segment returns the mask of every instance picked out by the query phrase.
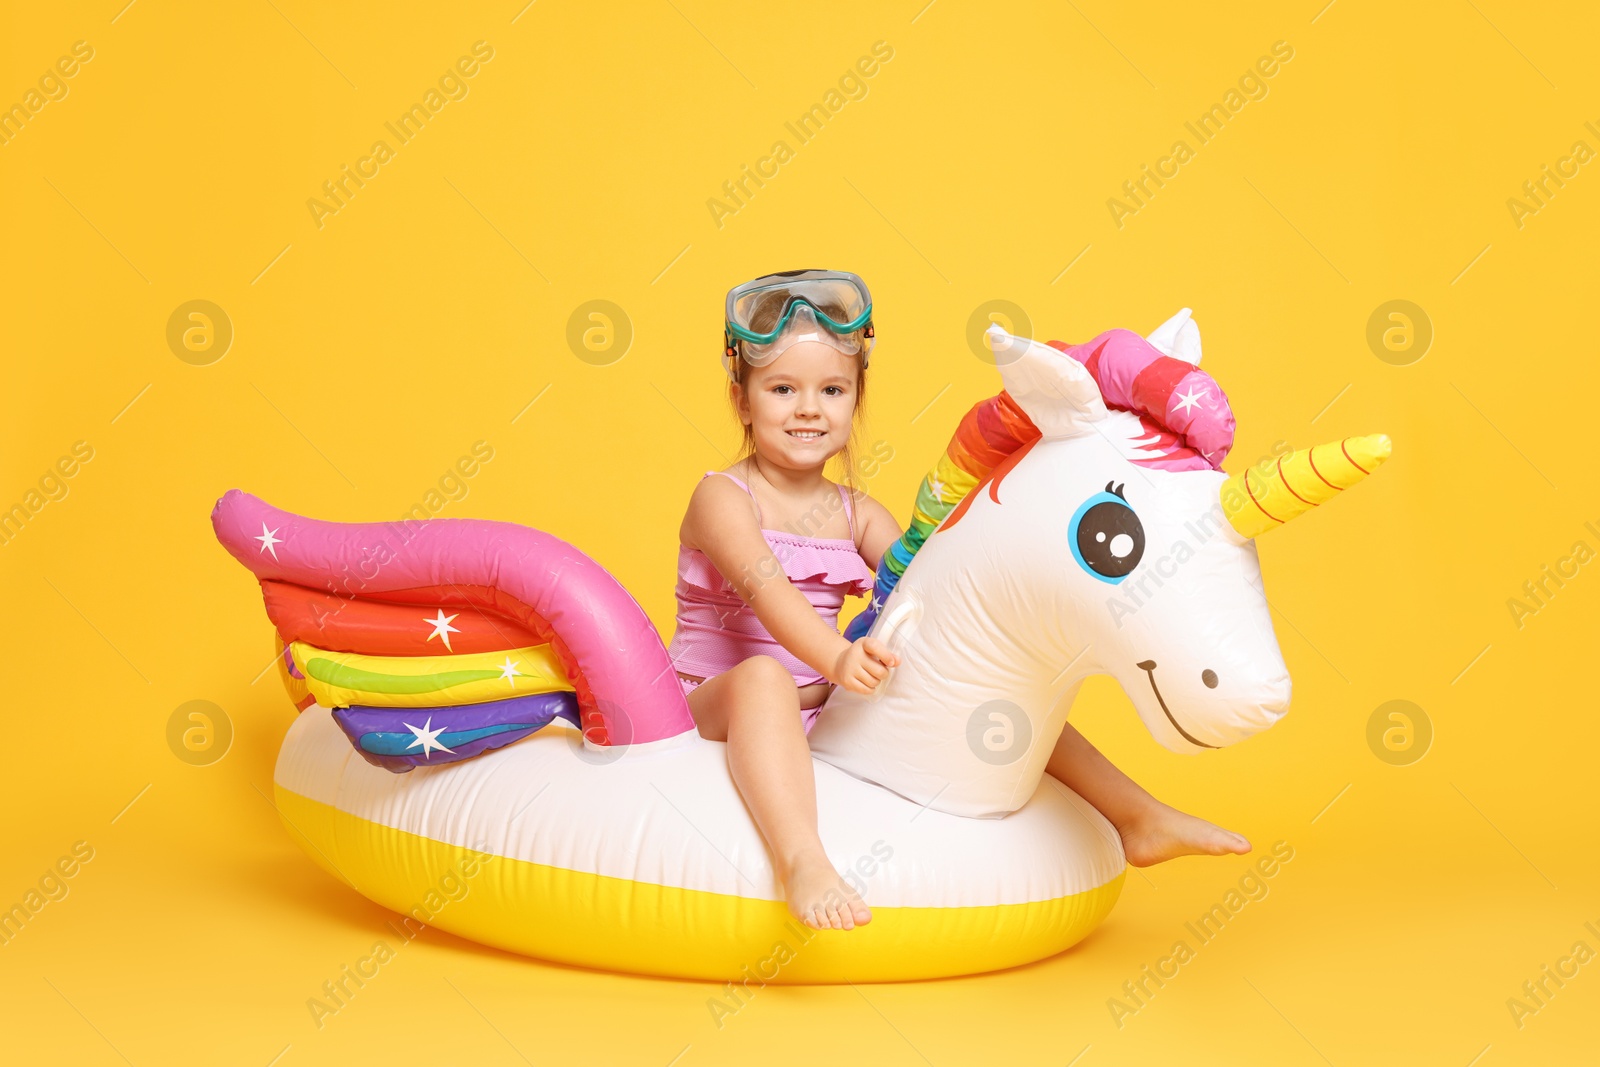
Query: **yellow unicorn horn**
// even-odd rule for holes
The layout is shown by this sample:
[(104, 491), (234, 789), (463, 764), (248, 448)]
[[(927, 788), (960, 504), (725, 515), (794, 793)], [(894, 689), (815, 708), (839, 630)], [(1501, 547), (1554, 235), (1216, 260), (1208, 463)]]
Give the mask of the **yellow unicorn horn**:
[(1323, 503), (1371, 474), (1391, 456), (1392, 446), (1388, 435), (1375, 434), (1319, 445), (1280, 456), (1263, 474), (1259, 465), (1229, 477), (1219, 490), (1225, 517), (1239, 534), (1250, 539), (1281, 525)]

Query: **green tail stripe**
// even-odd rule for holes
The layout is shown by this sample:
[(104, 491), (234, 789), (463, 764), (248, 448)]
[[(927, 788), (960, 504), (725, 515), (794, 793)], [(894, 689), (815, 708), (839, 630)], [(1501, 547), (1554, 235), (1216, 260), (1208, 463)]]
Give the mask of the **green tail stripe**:
[(936, 520), (942, 519), (948, 512), (954, 508), (955, 503), (947, 503), (941, 500), (933, 491), (932, 484), (932, 475), (924, 479), (914, 503), (914, 508), (918, 509)]
[(328, 684), (346, 689), (385, 694), (416, 694), (436, 692), (469, 682), (499, 678), (502, 672), (492, 669), (460, 670), (413, 676), (401, 676), (382, 674), (353, 667), (332, 660), (313, 658), (303, 668), (311, 677)]

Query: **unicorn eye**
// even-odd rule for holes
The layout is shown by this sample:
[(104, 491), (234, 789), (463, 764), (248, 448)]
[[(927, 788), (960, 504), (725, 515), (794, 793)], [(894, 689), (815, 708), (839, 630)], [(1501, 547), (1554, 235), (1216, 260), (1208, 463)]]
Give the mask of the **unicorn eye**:
[(1117, 584), (1136, 567), (1142, 557), (1145, 541), (1142, 523), (1122, 495), (1123, 486), (1108, 483), (1105, 490), (1092, 496), (1079, 507), (1070, 520), (1068, 538), (1076, 561), (1088, 573), (1102, 581)]

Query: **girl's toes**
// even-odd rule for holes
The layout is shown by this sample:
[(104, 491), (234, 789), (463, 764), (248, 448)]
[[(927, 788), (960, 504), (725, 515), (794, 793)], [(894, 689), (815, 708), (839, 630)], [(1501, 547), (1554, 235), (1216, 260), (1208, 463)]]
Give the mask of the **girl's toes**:
[(1211, 826), (1212, 833), (1208, 835), (1210, 839), (1207, 843), (1212, 846), (1215, 854), (1242, 854), (1250, 851), (1250, 845), (1247, 839), (1240, 834), (1217, 827)]
[(850, 904), (850, 909), (855, 925), (865, 925), (871, 921), (871, 913), (869, 908), (863, 903), (859, 901), (852, 901)]

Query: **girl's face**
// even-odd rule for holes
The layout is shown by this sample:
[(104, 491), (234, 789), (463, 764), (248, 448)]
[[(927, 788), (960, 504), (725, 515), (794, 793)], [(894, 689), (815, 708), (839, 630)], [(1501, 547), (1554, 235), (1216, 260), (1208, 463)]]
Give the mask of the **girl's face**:
[(808, 469), (819, 467), (829, 458), (844, 449), (851, 433), (860, 356), (845, 354), (822, 342), (805, 341), (794, 344), (765, 367), (748, 367), (738, 403), (741, 421), (752, 427), (755, 447), (764, 459), (787, 468)]

